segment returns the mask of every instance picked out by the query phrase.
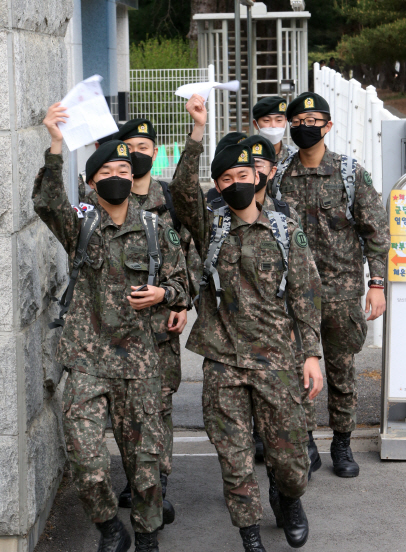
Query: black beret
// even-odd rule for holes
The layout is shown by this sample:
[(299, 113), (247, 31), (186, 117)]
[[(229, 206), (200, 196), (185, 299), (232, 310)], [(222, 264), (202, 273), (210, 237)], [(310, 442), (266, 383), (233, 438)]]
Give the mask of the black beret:
[(213, 160), (211, 166), (211, 175), (214, 180), (223, 174), (227, 170), (234, 167), (245, 166), (254, 167), (254, 162), (251, 151), (251, 148), (243, 145), (243, 141), (237, 144), (227, 146), (216, 155)]
[(251, 148), (252, 156), (266, 159), (272, 162), (276, 162), (276, 156), (275, 149), (271, 142), (262, 136), (258, 135), (253, 135), (241, 142), (241, 144), (245, 145)]
[(249, 136), (245, 133), (239, 132), (230, 132), (221, 139), (218, 143), (215, 152), (215, 156), (222, 150), (227, 146), (236, 144), (247, 138)]
[(304, 92), (295, 98), (288, 106), (286, 115), (289, 121), (291, 120), (293, 116), (303, 113), (306, 113), (307, 111), (318, 112), (330, 114), (330, 108), (328, 102), (321, 96), (315, 93), (311, 92)]
[(143, 118), (133, 119), (125, 123), (115, 135), (115, 139), (122, 140), (129, 139), (135, 137), (147, 137), (155, 143), (156, 139), (156, 133), (154, 128), (151, 122), (147, 119)]
[(86, 181), (87, 183), (104, 164), (110, 161), (119, 161), (124, 160), (132, 165), (131, 160), (130, 153), (128, 145), (121, 141), (117, 140), (111, 140), (101, 145), (88, 159), (86, 165)]
[(270, 96), (261, 99), (257, 102), (253, 108), (253, 118), (256, 120), (266, 115), (273, 114), (279, 114), (286, 115), (287, 105), (286, 99), (282, 97), (278, 96)]

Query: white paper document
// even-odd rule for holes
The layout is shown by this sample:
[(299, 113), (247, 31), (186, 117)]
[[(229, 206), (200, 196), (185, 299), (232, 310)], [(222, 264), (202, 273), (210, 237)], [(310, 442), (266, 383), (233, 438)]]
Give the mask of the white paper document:
[(226, 83), (221, 83), (213, 81), (212, 82), (196, 83), (192, 83), (184, 85), (180, 87), (176, 90), (175, 94), (186, 99), (190, 99), (193, 94), (197, 94), (203, 97), (205, 101), (207, 100), (209, 95), (212, 88), (231, 91), (236, 93), (239, 89), (241, 83), (237, 80), (233, 80)]
[(94, 75), (76, 85), (61, 101), (61, 105), (67, 108), (66, 112), (69, 116), (65, 123), (58, 123), (59, 130), (60, 129), (70, 151), (76, 150), (81, 147), (98, 140), (98, 139), (118, 131), (118, 128), (111, 114), (105, 98), (100, 84), (102, 77), (98, 75)]

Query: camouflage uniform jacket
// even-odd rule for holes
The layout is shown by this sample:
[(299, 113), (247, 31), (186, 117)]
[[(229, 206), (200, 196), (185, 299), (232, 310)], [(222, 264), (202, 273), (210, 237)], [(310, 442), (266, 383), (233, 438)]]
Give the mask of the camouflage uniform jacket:
[(341, 156), (327, 149), (318, 168), (304, 168), (297, 153), (283, 176), (280, 189), (283, 198), (298, 212), (318, 269), (322, 283), (322, 301), (347, 300), (364, 294), (364, 273), (361, 247), (355, 230), (365, 239), (365, 254), (368, 260), (370, 275), (375, 276), (384, 276), (386, 258), (390, 245), (390, 238), (386, 213), (381, 200), (373, 186), (371, 176), (358, 163), (356, 168), (354, 214), (356, 225), (354, 229), (346, 218), (347, 198), (341, 174)]
[[(67, 367), (98, 377), (138, 379), (159, 376), (157, 346), (151, 328), (151, 307), (138, 312), (132, 309), (126, 297), (131, 291), (131, 286), (140, 286), (148, 282), (148, 250), (145, 232), (139, 218), (139, 210), (130, 201), (125, 222), (120, 227), (115, 224), (105, 210), (97, 204), (97, 195), (93, 194), (93, 201), (101, 212), (101, 222), (91, 238), (87, 250), (92, 264), (83, 266), (79, 274), (57, 353), (57, 360)], [(59, 240), (67, 252), (71, 270), (80, 230), (80, 220), (71, 206), (64, 188), (62, 176), (62, 156), (45, 152), (45, 165), (39, 172), (36, 178), (32, 195), (35, 211)], [(168, 306), (177, 311), (185, 308), (188, 303), (186, 265), (180, 245), (174, 245), (170, 238), (169, 227), (159, 222), (159, 240), (162, 257), (162, 263), (158, 276), (159, 284), (170, 291)]]
[(276, 163), (278, 163), (281, 161), (286, 159), (290, 154), (286, 144), (282, 142), (281, 148), (279, 153), (277, 154), (276, 159)]
[[(272, 370), (294, 370), (294, 359), (293, 344), (290, 338), (293, 322), (285, 310), (285, 300), (275, 297), (282, 278), (283, 266), (281, 253), (271, 232), (271, 225), (261, 206), (257, 204), (261, 212), (256, 222), (250, 225), (232, 213), (230, 232), (220, 251), (217, 267), (223, 292), (220, 310), (216, 312), (215, 288), (211, 280), (209, 289), (203, 291), (200, 298), (199, 315), (186, 346), (191, 350), (215, 361), (242, 368), (255, 369), (268, 367)], [(300, 327), (306, 356), (320, 356), (319, 339), (320, 313), (320, 280), (318, 276), (312, 281), (309, 276), (310, 251), (307, 246), (300, 246), (296, 240), (298, 233), (303, 234), (292, 219), (288, 219), (288, 227), (291, 240), (288, 281), (289, 297)], [(203, 148), (201, 144), (188, 137), (185, 149), (170, 187), (178, 217), (191, 233), (201, 258), (206, 259), (213, 220), (213, 212), (207, 209), (205, 197), (199, 185), (196, 167)]]

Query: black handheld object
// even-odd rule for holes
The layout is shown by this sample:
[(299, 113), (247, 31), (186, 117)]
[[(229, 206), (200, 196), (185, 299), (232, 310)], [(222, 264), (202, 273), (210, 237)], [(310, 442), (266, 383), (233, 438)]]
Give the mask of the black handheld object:
[(148, 290), (148, 286), (149, 285), (145, 284), (135, 290), (133, 291), (137, 292), (141, 291)]

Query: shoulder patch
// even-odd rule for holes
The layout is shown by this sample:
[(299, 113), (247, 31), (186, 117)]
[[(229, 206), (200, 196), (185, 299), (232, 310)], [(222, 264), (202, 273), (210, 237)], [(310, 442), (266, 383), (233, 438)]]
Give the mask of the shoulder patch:
[(305, 234), (302, 230), (297, 230), (299, 231), (295, 231), (294, 238), (295, 241), (297, 245), (301, 248), (306, 248), (308, 244), (308, 242), (307, 238)]
[(80, 208), (74, 205), (71, 205), (73, 209), (73, 211), (74, 209), (76, 213), (78, 217), (79, 218), (84, 218), (83, 212), (82, 212)]
[(364, 173), (364, 180), (367, 185), (370, 186), (372, 185), (372, 178), (370, 174), (365, 170)]
[(175, 246), (180, 246), (180, 239), (177, 233), (174, 229), (170, 228), (168, 228), (167, 233), (168, 238), (171, 243)]

